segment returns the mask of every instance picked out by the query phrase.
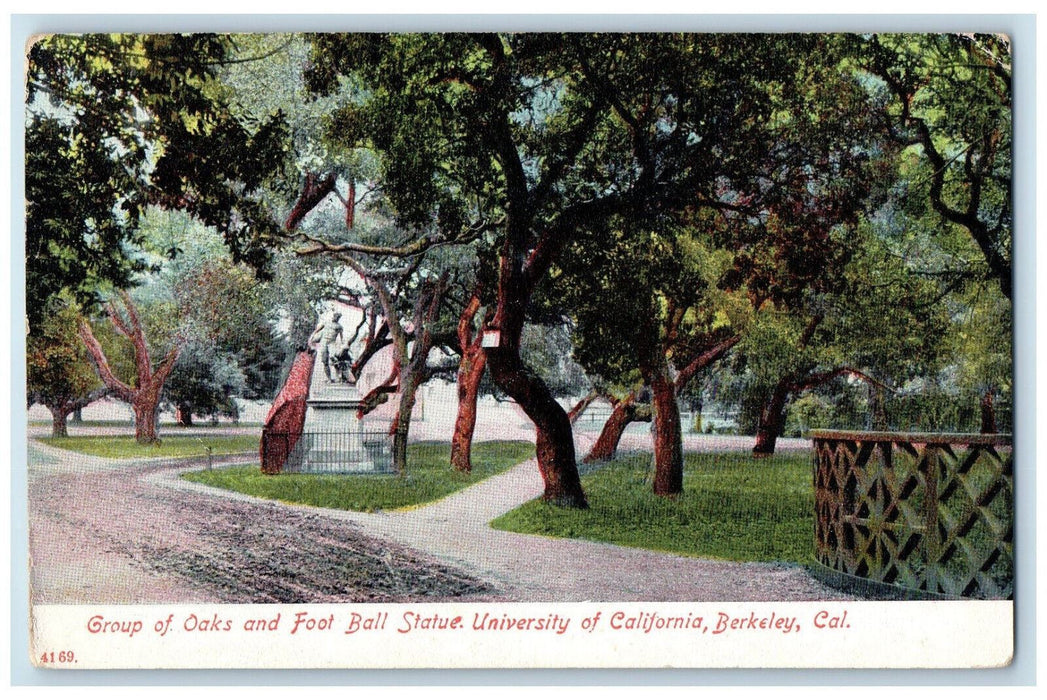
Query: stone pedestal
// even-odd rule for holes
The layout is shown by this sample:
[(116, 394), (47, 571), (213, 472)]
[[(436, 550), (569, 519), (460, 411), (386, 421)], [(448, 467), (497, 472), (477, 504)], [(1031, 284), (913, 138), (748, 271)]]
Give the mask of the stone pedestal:
[(287, 465), (286, 471), (316, 473), (392, 473), (391, 440), (381, 429), (367, 430), (356, 414), (362, 404), (360, 392), (356, 385), (328, 380), (322, 370), (313, 372), (306, 409), (302, 438)]

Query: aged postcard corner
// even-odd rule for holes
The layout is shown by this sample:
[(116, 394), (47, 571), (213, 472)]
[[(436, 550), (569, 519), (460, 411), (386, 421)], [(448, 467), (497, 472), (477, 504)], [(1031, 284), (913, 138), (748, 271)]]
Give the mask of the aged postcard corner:
[(996, 668), (1012, 663), (1014, 648), (1011, 45), (994, 34), (573, 34), (56, 34), (34, 37), (27, 54), (25, 132), (30, 648), (33, 665), (49, 669), (728, 668)]

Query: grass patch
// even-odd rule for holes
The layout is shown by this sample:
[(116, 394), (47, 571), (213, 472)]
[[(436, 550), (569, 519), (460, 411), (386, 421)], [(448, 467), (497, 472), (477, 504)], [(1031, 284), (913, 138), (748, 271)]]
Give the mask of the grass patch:
[[(206, 419), (197, 419), (189, 429), (203, 429), (209, 431), (217, 431), (237, 429), (247, 427), (263, 428), (263, 423), (259, 421), (241, 420), (237, 422), (226, 420), (213, 423)], [(117, 419), (91, 419), (78, 422), (68, 421), (68, 427), (72, 430), (79, 428), (99, 428), (106, 427), (126, 428), (133, 431), (133, 422), (127, 419)], [(160, 423), (161, 432), (165, 429), (178, 430), (186, 429), (177, 422), (163, 419)], [(44, 419), (28, 419), (28, 425), (49, 427), (53, 425), (53, 419), (48, 418)]]
[(291, 503), (339, 509), (369, 512), (402, 508), (438, 500), (501, 472), (534, 456), (534, 445), (526, 442), (493, 441), (473, 444), (472, 453), (473, 471), (469, 474), (458, 473), (450, 465), (450, 445), (446, 443), (418, 443), (409, 445), (407, 475), (403, 477), (392, 475), (262, 474), (258, 465), (192, 472), (182, 476), (188, 480), (255, 496)]
[(212, 448), (213, 454), (218, 455), (257, 451), (260, 439), (259, 435), (183, 435), (161, 436), (161, 443), (157, 445), (139, 445), (132, 435), (122, 436), (73, 436), (61, 438), (37, 438), (44, 444), (80, 453), (114, 459), (164, 457), (174, 458), (206, 455), (208, 446)]
[(651, 494), (650, 454), (637, 454), (621, 457), (582, 478), (591, 508), (587, 510), (562, 509), (535, 499), (491, 522), (494, 528), (516, 532), (599, 541), (689, 555), (740, 561), (774, 561), (806, 563), (813, 559), (814, 519), (811, 456), (782, 454), (755, 461), (748, 453), (685, 454), (684, 495), (671, 500)]

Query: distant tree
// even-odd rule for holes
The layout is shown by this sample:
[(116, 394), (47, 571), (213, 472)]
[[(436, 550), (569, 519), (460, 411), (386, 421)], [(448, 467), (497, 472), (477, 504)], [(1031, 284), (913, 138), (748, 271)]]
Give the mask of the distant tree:
[(951, 391), (957, 394), (960, 401), (976, 397), (978, 401), (978, 422), (966, 429), (987, 433), (1006, 432), (1013, 429), (1009, 414), (1001, 421), (997, 415), (997, 405), (1003, 405), (1009, 409), (1014, 393), (1013, 356), (1013, 321), (1010, 303), (984, 283), (971, 285), (951, 296), (952, 323), (942, 340), (942, 361)]
[[(739, 344), (736, 370), (744, 367), (745, 390), (757, 415), (754, 454), (761, 456), (772, 454), (784, 427), (788, 402), (839, 377), (867, 383), (874, 398), (887, 395), (910, 379), (935, 371), (947, 328), (946, 309), (940, 302), (938, 284), (913, 274), (904, 261), (892, 255), (873, 225), (865, 224), (851, 231), (853, 255), (831, 285), (816, 293), (810, 290), (786, 304), (779, 304), (758, 318)], [(882, 428), (885, 417), (871, 416)]]
[(79, 324), (80, 335), (93, 361), (100, 378), (113, 396), (131, 405), (134, 414), (136, 441), (142, 444), (158, 443), (158, 417), (161, 394), (165, 382), (173, 370), (183, 342), (177, 337), (162, 360), (154, 368), (143, 325), (136, 308), (127, 292), (122, 291), (117, 294), (122, 300), (126, 316), (121, 315), (114, 302), (107, 304), (108, 317), (116, 330), (131, 342), (133, 350), (135, 378), (133, 385), (121, 380), (114, 371), (101, 344), (96, 337), (89, 322), (81, 317)]
[(192, 427), (194, 415), (216, 418), (221, 415), (237, 418), (239, 414), (234, 397), (244, 396), (248, 381), (235, 355), (221, 350), (211, 339), (195, 334), (189, 334), (184, 341), (171, 374), (165, 382), (163, 393), (164, 401), (174, 408), (177, 422), (184, 427)]
[(277, 330), (278, 314), (267, 286), (246, 266), (233, 264), (227, 257), (201, 262), (199, 267), (189, 271), (176, 282), (175, 295), (179, 316), (201, 341), (185, 348), (184, 352), (189, 353), (192, 347), (203, 349), (210, 346), (204, 353), (222, 364), (234, 366), (244, 381), (229, 385), (237, 387), (236, 394), (246, 399), (269, 399), (275, 394), (281, 366), (288, 352), (286, 341)]
[(91, 365), (77, 330), (79, 312), (71, 297), (54, 297), (42, 310), (41, 318), (28, 336), (26, 361), (28, 404), (41, 403), (52, 413), (52, 437), (64, 437), (68, 435), (67, 420), (70, 414), (104, 396), (109, 391), (99, 380)]

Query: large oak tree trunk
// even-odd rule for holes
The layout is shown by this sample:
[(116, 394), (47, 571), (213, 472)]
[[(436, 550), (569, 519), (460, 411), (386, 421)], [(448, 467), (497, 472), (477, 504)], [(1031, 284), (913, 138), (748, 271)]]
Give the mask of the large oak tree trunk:
[[(565, 507), (587, 508), (588, 504), (579, 477), (571, 423), (566, 413), (540, 378), (523, 365), (520, 355), (520, 342), (528, 305), (536, 283), (547, 271), (556, 250), (567, 234), (542, 236), (532, 250), (525, 226), (514, 220), (514, 210), (527, 210), (527, 198), (522, 169), (517, 168), (511, 174), (515, 182), (516, 196), (511, 198), (505, 238), (499, 257), (497, 307), (491, 326), (499, 331), (498, 345), (487, 349), (487, 363), (496, 384), (519, 405), (534, 424), (536, 432), (536, 456), (539, 470), (544, 482), (543, 500)], [(518, 154), (508, 147), (505, 155), (519, 166)]]
[(120, 400), (131, 404), (135, 418), (135, 440), (141, 444), (151, 444), (159, 442), (157, 428), (160, 393), (166, 380), (172, 371), (181, 347), (181, 340), (177, 338), (170, 351), (154, 370), (144, 333), (135, 308), (128, 293), (120, 291), (127, 316), (127, 321), (118, 313), (114, 304), (110, 303), (107, 308), (110, 319), (117, 330), (133, 343), (136, 374), (135, 386), (128, 385), (115, 376), (100, 344), (95, 337), (88, 322), (82, 318), (80, 322), (80, 335), (93, 361), (101, 379), (110, 392)]
[(652, 391), (654, 462), (655, 473), (653, 491), (656, 495), (673, 496), (683, 492), (683, 457), (679, 407), (677, 403), (674, 384), (669, 374), (667, 365), (663, 362), (645, 373)]
[(768, 457), (774, 453), (776, 442), (784, 427), (785, 417), (785, 409), (789, 392), (789, 384), (787, 380), (781, 380), (775, 388), (769, 400), (761, 412), (753, 453), (754, 457)]
[(482, 334), (474, 330), (474, 321), (481, 304), (482, 288), (479, 284), (459, 317), (457, 333), (461, 354), (461, 359), (457, 374), (458, 409), (453, 433), (450, 461), (455, 470), (462, 472), (471, 472), (471, 446), (477, 418), (477, 405), (480, 382), (486, 367), (486, 356), (482, 347)]
[(626, 428), (634, 420), (635, 410), (635, 399), (631, 396), (616, 405), (606, 421), (597, 440), (583, 461), (588, 464), (613, 459), (616, 455), (618, 446)]
[(539, 377), (524, 367), (515, 348), (490, 348), (487, 353), (487, 362), (496, 383), (520, 406), (535, 425), (536, 433), (536, 455), (539, 469), (545, 484), (542, 500), (565, 507), (586, 508), (588, 504), (578, 474), (571, 424), (566, 413)]
[(597, 440), (583, 461), (585, 463), (592, 463), (611, 460), (615, 457), (622, 437), (629, 424), (638, 421), (652, 421), (652, 416), (650, 408), (636, 404), (636, 395), (630, 395), (615, 405), (605, 423)]
[(464, 350), (457, 376), (458, 410), (452, 439), (451, 464), (457, 471), (468, 472), (472, 471), (471, 458), (471, 446), (477, 418), (477, 405), (480, 382), (486, 367), (486, 356), (481, 348)]
[(158, 429), (159, 405), (159, 397), (146, 392), (140, 392), (132, 404), (135, 422), (135, 439), (138, 444), (154, 444), (159, 442)]
[(68, 406), (64, 404), (62, 405), (49, 405), (47, 406), (52, 416), (52, 438), (68, 437), (67, 418), (69, 414)]

